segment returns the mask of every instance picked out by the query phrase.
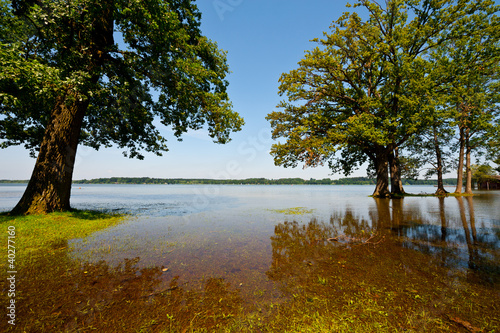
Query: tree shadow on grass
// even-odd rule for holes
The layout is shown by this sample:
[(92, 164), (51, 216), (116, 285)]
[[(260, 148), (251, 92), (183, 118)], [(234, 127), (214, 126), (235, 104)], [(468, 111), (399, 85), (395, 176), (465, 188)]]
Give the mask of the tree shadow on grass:
[(69, 212), (69, 216), (80, 219), (87, 220), (91, 220), (104, 219), (112, 217), (121, 217), (126, 216), (125, 214), (113, 213), (103, 211), (91, 210), (85, 210), (71, 209)]

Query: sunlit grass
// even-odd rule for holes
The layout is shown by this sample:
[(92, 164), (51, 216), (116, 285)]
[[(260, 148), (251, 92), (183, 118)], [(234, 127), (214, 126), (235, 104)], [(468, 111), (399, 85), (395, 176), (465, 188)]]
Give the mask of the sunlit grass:
[(70, 212), (55, 213), (43, 215), (11, 216), (4, 214), (0, 215), (0, 227), (6, 230), (10, 226), (15, 226), (15, 244), (18, 251), (18, 260), (22, 263), (22, 258), (29, 258), (36, 253), (41, 253), (67, 247), (67, 240), (78, 238), (83, 238), (95, 232), (121, 223), (124, 219), (124, 215), (112, 215), (94, 211), (72, 211)]

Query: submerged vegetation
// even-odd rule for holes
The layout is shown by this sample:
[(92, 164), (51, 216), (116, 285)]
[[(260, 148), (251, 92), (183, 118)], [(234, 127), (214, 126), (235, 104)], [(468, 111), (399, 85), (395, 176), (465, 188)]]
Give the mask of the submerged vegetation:
[[(384, 211), (402, 212), (402, 201), (382, 199), (374, 199), (377, 205), (371, 221), (360, 220), (350, 211), (332, 215), (329, 221), (319, 221), (314, 218), (305, 224), (286, 220), (276, 224), (271, 239), (272, 259), (265, 274), (280, 292), (279, 297), (270, 297), (264, 289), (255, 289), (251, 295), (243, 293), (240, 285), (231, 284), (222, 276), (200, 276), (201, 284), (182, 283), (182, 277), (170, 275), (167, 267), (159, 266), (140, 267), (140, 257), (125, 259), (117, 266), (104, 261), (90, 263), (76, 259), (71, 254), (70, 239), (83, 237), (94, 231), (120, 223), (123, 217), (91, 212), (79, 212), (22, 217), (0, 216), (0, 226), (5, 229), (10, 225), (16, 225), (19, 284), (17, 299), (17, 320), (15, 329), (4, 320), (0, 321), (0, 330), (7, 332), (21, 331), (32, 332), (112, 332), (400, 332), (496, 332), (500, 329), (499, 304), (499, 259), (497, 250), (498, 232), (476, 234), (475, 222), (462, 215), (466, 238), (466, 250), (461, 246), (451, 246), (462, 234), (452, 227), (428, 228), (417, 216), (392, 215), (392, 219), (386, 220)], [(297, 207), (284, 211), (306, 213), (308, 209)], [(7, 297), (4, 292), (0, 297), (3, 305)], [(413, 236), (420, 233), (426, 234), (419, 240)], [(5, 289), (6, 279), (2, 276), (1, 287)]]
[(291, 215), (297, 215), (310, 214), (315, 210), (304, 208), (306, 207), (292, 207), (294, 208), (280, 209), (274, 209), (269, 211), (271, 211), (282, 214)]
[(58, 213), (54, 213), (46, 215), (32, 215), (13, 217), (6, 214), (0, 214), (0, 225), (5, 227), (10, 226), (14, 226), (16, 231), (16, 241), (17, 257), (21, 264), (25, 260), (29, 260), (35, 257), (57, 249), (66, 249), (68, 240), (76, 238), (88, 237), (92, 233), (113, 226), (122, 222), (125, 216), (117, 214), (113, 215), (96, 211), (89, 211), (73, 210), (70, 212)]

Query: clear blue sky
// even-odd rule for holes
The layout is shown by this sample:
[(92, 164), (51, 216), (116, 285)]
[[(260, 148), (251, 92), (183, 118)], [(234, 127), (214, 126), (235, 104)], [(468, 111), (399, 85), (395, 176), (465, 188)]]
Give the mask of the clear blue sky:
[[(148, 153), (143, 161), (123, 157), (121, 150), (110, 148), (97, 151), (79, 145), (74, 175), (74, 179), (109, 177), (113, 176), (175, 178), (229, 178), (240, 179), (254, 177), (279, 178), (291, 177), (310, 178), (338, 178), (342, 175), (330, 176), (331, 172), (326, 168), (291, 169), (275, 166), (269, 150), (273, 142), (270, 137), (271, 128), (264, 117), (274, 110), (280, 99), (278, 95), (278, 79), (282, 73), (295, 69), (305, 50), (315, 47), (309, 40), (321, 36), (323, 31), (328, 31), (330, 24), (346, 10), (344, 0), (197, 0), (202, 16), (202, 28), (204, 35), (217, 42), (220, 48), (228, 52), (228, 62), (232, 72), (229, 76), (229, 96), (235, 109), (245, 120), (246, 124), (242, 130), (232, 135), (233, 140), (225, 145), (214, 144), (204, 131), (186, 133), (182, 142), (178, 142), (167, 133), (170, 151), (159, 157)], [(0, 150), (0, 179), (29, 179), (35, 162), (22, 147), (10, 147)], [(358, 174), (366, 175), (364, 169)]]
[[(220, 48), (228, 52), (228, 62), (232, 72), (229, 77), (229, 95), (235, 110), (247, 121), (243, 130), (232, 135), (233, 140), (225, 145), (214, 144), (204, 130), (185, 134), (183, 142), (178, 142), (168, 134), (168, 128), (164, 131), (169, 139), (169, 150), (162, 158), (148, 153), (143, 161), (125, 158), (119, 149), (110, 148), (97, 151), (83, 146), (79, 146), (73, 179), (93, 178), (117, 176), (122, 177), (195, 178), (228, 178), (239, 179), (255, 177), (276, 178), (298, 177), (306, 179), (313, 178), (340, 178), (341, 174), (331, 175), (329, 168), (286, 168), (275, 166), (269, 150), (273, 142), (270, 137), (271, 128), (265, 119), (266, 115), (274, 110), (281, 98), (277, 95), (280, 74), (296, 68), (305, 51), (316, 46), (309, 40), (322, 36), (323, 31), (329, 31), (330, 24), (347, 10), (345, 0), (199, 0), (197, 2), (202, 14), (202, 27), (204, 35), (217, 42)], [(11, 147), (0, 151), (0, 179), (29, 179), (35, 162), (22, 147)], [(362, 168), (353, 176), (363, 176), (367, 173)]]

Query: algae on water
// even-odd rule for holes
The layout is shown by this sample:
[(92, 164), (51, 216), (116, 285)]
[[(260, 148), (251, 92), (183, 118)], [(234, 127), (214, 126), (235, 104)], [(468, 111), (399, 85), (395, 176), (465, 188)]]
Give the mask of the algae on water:
[(304, 207), (292, 207), (294, 208), (278, 209), (269, 209), (269, 211), (289, 215), (299, 215), (310, 214), (315, 210), (313, 209), (308, 209)]

